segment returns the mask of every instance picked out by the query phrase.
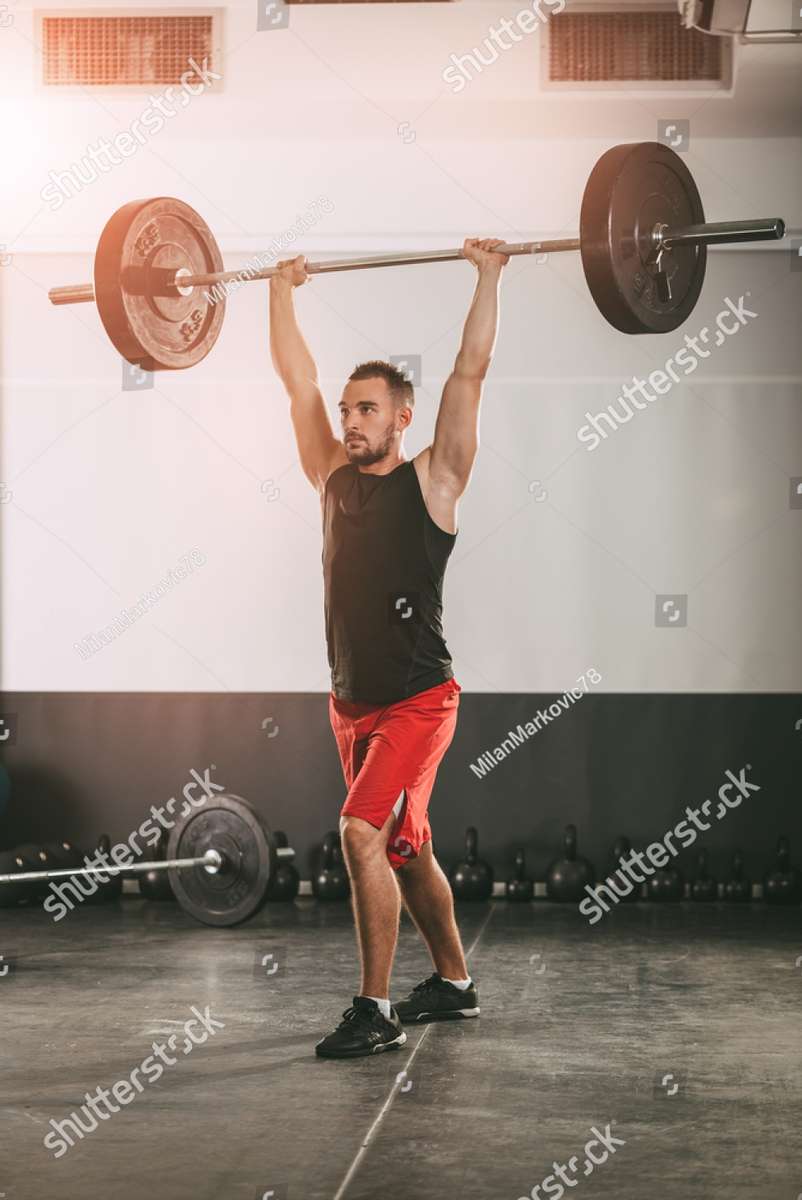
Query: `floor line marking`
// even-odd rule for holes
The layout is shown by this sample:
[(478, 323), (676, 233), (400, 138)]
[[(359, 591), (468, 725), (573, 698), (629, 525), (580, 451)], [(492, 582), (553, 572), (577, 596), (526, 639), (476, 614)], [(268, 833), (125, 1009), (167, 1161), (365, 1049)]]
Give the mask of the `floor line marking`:
[[(334, 1196), (333, 1200), (341, 1200), (347, 1188), (359, 1167), (367, 1151), (376, 1131), (381, 1123), (401, 1085), (401, 1077), (407, 1073), (408, 1069), (424, 1042), (432, 1026), (427, 1024), (421, 1037), (412, 1052), (404, 1069), (397, 1075), (394, 1083), (383, 1105), (364, 1138), (343, 1180)], [(490, 909), (477, 934), (471, 946), (465, 954), (466, 960), (472, 955), (495, 909), (495, 905), (491, 905)]]

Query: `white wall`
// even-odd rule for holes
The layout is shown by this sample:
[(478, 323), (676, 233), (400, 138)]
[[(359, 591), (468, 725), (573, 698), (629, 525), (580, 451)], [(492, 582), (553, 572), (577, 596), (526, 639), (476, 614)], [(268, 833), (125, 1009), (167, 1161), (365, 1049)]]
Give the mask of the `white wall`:
[[(690, 165), (711, 219), (780, 215), (802, 228), (799, 96), (802, 51), (787, 46), (743, 49), (734, 97), (546, 96), (538, 89), (536, 37), (511, 48), (457, 97), (439, 77), (451, 54), (467, 51), (517, 5), (336, 5), (291, 9), (289, 30), (255, 33), (254, 5), (226, 9), (224, 81), (183, 110), (146, 146), (53, 212), (39, 195), (51, 170), (65, 170), (93, 143), (128, 127), (148, 101), (140, 94), (50, 96), (32, 84), (35, 59), (31, 13), (18, 3), (12, 27), (0, 30), (0, 107), (12, 183), (4, 195), (1, 239), (14, 257), (1, 271), (2, 446), (2, 686), (7, 690), (324, 690), (328, 681), (323, 635), (318, 502), (298, 469), (287, 406), (268, 359), (265, 286), (251, 283), (230, 299), (225, 328), (209, 359), (186, 373), (160, 373), (153, 391), (121, 392), (121, 365), (90, 305), (56, 309), (47, 303), (47, 287), (90, 279), (92, 247), (109, 213), (133, 196), (178, 195), (206, 216), (233, 267), (267, 244), (320, 194), (335, 206), (298, 248), (318, 253), (458, 244), (464, 235), (528, 236), (575, 231), (584, 180), (597, 157), (614, 142), (654, 139), (659, 116), (691, 116)], [(552, 256), (546, 266), (515, 259), (505, 271), (501, 331), (482, 411), (482, 444), (446, 582), (445, 630), (459, 680), (467, 690), (561, 690), (594, 665), (608, 691), (799, 691), (802, 674), (802, 510), (789, 509), (789, 479), (802, 475), (802, 272), (790, 271), (790, 255), (772, 248), (712, 252), (705, 291), (686, 328), (664, 337), (626, 337), (608, 327), (590, 301), (577, 255)], [(420, 353), (424, 372), (406, 452), (411, 457), (431, 439), (439, 392), (455, 353), (472, 286), (471, 267), (451, 264), (316, 278), (297, 298), (302, 323), (316, 354), (332, 413), (350, 367), (368, 357)], [(692, 375), (589, 453), (575, 436), (585, 417), (614, 401), (623, 383), (657, 369), (731, 299), (747, 294), (757, 317), (712, 352)], [(112, 644), (84, 662), (72, 647), (158, 583), (194, 547), (206, 561)], [(689, 593), (688, 624), (683, 630), (653, 627), (657, 593)], [(412, 143), (397, 134), (404, 120), (416, 130)]]

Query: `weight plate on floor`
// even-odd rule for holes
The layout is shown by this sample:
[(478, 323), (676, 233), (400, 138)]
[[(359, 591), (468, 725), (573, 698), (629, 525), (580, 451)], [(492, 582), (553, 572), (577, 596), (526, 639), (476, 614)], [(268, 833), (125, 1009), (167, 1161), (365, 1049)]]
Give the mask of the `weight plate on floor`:
[(187, 869), (169, 869), (168, 874), (177, 900), (184, 909), (202, 923), (217, 926), (231, 926), (245, 920), (259, 910), (267, 899), (268, 885), (275, 872), (277, 861), (272, 835), (258, 813), (242, 797), (221, 794), (208, 799), (203, 807), (191, 813), (170, 832), (167, 855), (169, 859), (200, 857), (211, 848), (219, 851), (225, 858), (220, 872), (212, 874), (202, 865)]
[(663, 144), (647, 142), (615, 146), (600, 157), (589, 178), (584, 192), (580, 221), (581, 256), (588, 286), (601, 313), (615, 327), (625, 333), (666, 333), (678, 327), (688, 318), (696, 303), (704, 281), (707, 250), (706, 245), (681, 245), (665, 252), (662, 261), (669, 280), (671, 297), (661, 294), (654, 265), (652, 231), (658, 223), (675, 227), (705, 222), (702, 202), (692, 176), (680, 156)]
[(190, 274), (224, 271), (221, 254), (211, 231), (196, 211), (181, 201), (166, 196), (127, 203), (115, 212), (101, 232), (94, 263), (94, 292), (101, 320), (111, 341), (123, 357), (147, 370), (180, 369), (196, 364), (209, 353), (221, 329), (225, 311), (225, 297), (212, 303), (205, 298), (209, 286), (192, 287), (185, 296), (168, 284), (174, 273), (181, 269)]

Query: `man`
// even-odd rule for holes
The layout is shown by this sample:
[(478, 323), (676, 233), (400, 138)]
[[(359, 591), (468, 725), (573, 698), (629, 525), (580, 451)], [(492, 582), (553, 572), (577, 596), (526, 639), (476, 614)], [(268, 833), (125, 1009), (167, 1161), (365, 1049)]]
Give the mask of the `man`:
[[(318, 383), (316, 367), (295, 319), (292, 289), (308, 281), (303, 255), (282, 264), (270, 283), (270, 345), (274, 365), (286, 388), (302, 469), (319, 494), (322, 508), (326, 632), (332, 679), (328, 710), (349, 792), (341, 813), (340, 832), (350, 881), (362, 972), (359, 992), (337, 1028), (315, 1046), (318, 1056), (346, 1059), (400, 1047), (407, 1040), (401, 1022), (466, 1018), (479, 1015), (477, 989), (467, 969), (448, 882), (433, 855), (427, 809), (438, 766), (454, 735), (461, 686), (455, 681), (441, 626), (443, 576), (457, 533), (457, 502), (467, 487), (478, 446), (478, 418), (482, 386), (497, 336), (499, 279), (508, 256), (495, 252), (500, 239), (466, 239), (462, 254), (477, 267), (478, 277), (455, 365), (442, 394), (433, 442), (410, 461), (404, 457), (403, 437), (413, 417), (414, 390), (403, 374), (387, 362), (362, 363), (350, 375), (339, 405), (343, 440), (335, 437)], [(429, 950), (436, 971), (393, 1009), (389, 999), (390, 976), (396, 946), (402, 898)]]

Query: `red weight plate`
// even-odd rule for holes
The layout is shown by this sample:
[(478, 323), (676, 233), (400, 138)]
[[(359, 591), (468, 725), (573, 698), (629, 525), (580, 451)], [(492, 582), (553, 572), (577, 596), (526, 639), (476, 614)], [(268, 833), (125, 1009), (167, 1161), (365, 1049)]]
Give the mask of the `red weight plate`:
[(182, 201), (164, 197), (127, 203), (115, 212), (101, 232), (94, 263), (94, 292), (99, 313), (109, 338), (123, 357), (147, 370), (180, 369), (194, 365), (208, 354), (219, 335), (225, 312), (225, 299), (210, 300), (208, 286), (196, 286), (185, 296), (166, 283), (180, 268), (191, 274), (224, 271), (221, 255), (211, 231), (196, 211)]

